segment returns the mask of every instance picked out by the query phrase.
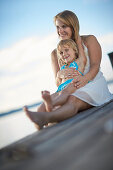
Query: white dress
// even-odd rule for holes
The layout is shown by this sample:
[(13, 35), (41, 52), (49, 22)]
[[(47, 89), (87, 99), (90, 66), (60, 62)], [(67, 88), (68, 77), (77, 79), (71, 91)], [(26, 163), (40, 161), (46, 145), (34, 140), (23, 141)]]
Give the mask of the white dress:
[[(75, 96), (83, 101), (84, 101), (89, 104), (93, 106), (99, 106), (105, 103), (111, 101), (109, 100), (113, 99), (113, 96), (109, 91), (106, 80), (105, 79), (102, 72), (100, 71), (99, 71), (94, 79), (84, 86), (77, 90), (73, 93), (71, 95)], [(88, 54), (88, 50), (86, 46), (84, 44), (84, 49), (87, 60), (86, 66), (85, 67), (84, 74), (88, 73), (90, 68), (90, 63)]]

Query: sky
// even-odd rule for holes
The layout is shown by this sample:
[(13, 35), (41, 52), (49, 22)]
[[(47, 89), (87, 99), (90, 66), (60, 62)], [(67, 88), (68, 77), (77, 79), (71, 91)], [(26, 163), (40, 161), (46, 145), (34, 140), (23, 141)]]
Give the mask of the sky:
[[(103, 72), (106, 79), (109, 80), (113, 79), (113, 71), (107, 54), (113, 51), (113, 0), (78, 0), (80, 1), (72, 0), (67, 1), (65, 0), (27, 0), (0, 0), (0, 61), (0, 103), (0, 113), (16, 107), (20, 107), (24, 105), (33, 103), (41, 100), (40, 91), (45, 89), (54, 92), (56, 88), (54, 77), (51, 66), (50, 55), (52, 50), (56, 47), (58, 40), (55, 27), (53, 21), (53, 17), (58, 13), (64, 10), (70, 10), (74, 12), (78, 16), (80, 24), (80, 35), (91, 34), (95, 35), (101, 45), (103, 54), (101, 68)], [(109, 86), (112, 93), (113, 91), (113, 87)]]
[(113, 21), (112, 23), (113, 15), (113, 1), (111, 0), (78, 0), (80, 1), (72, 0), (53, 0), (20, 0), (0, 0), (0, 49), (8, 47), (20, 40), (27, 37), (38, 36), (43, 37), (55, 31), (55, 27), (53, 23), (53, 18), (57, 13), (62, 11), (66, 9), (71, 10), (76, 13), (79, 19), (80, 23), (80, 33), (87, 34), (93, 34), (97, 36), (101, 35), (106, 34), (113, 31)]

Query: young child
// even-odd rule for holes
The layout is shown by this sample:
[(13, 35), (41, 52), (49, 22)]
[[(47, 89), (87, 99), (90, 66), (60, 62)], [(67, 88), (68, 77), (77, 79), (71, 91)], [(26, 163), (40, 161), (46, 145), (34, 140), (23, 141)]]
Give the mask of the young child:
[[(65, 64), (61, 66), (60, 70), (57, 74), (58, 78), (60, 75), (60, 71), (64, 69), (71, 68), (75, 68), (75, 70), (78, 70), (82, 77), (85, 67), (86, 63), (86, 59), (82, 45), (83, 44), (79, 44), (79, 45), (78, 49), (77, 46), (75, 42), (71, 39), (67, 39), (65, 40), (61, 40), (57, 46), (57, 51), (59, 58), (59, 60), (62, 60), (62, 63), (66, 63)], [(55, 106), (59, 106), (63, 105), (66, 101), (69, 95), (75, 91), (76, 89), (76, 88), (73, 83), (73, 79), (77, 77), (76, 76), (72, 78), (64, 78), (62, 76), (61, 83), (58, 87), (57, 91), (56, 92), (53, 96), (51, 96), (49, 91), (42, 91), (42, 98), (43, 98), (47, 113), (48, 112), (52, 111), (52, 110)], [(79, 48), (79, 53), (78, 51)], [(71, 75), (69, 76), (71, 77)]]

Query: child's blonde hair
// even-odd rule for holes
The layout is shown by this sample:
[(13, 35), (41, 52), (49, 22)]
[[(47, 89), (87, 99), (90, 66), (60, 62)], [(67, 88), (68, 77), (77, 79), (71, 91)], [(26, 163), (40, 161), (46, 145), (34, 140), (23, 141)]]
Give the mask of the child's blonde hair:
[(78, 57), (78, 49), (76, 43), (71, 39), (64, 39), (66, 40), (62, 40), (58, 43), (57, 48), (57, 50), (58, 58), (61, 59), (60, 56), (60, 48), (67, 46), (66, 45), (71, 48), (75, 51), (75, 55), (77, 59)]

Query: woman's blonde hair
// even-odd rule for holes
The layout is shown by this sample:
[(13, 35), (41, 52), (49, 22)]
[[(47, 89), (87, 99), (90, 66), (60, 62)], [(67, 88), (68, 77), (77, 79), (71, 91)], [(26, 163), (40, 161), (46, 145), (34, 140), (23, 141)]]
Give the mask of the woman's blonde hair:
[(76, 43), (71, 39), (64, 39), (66, 40), (62, 40), (58, 43), (57, 47), (57, 51), (58, 57), (60, 60), (61, 58), (59, 57), (60, 55), (61, 48), (67, 46), (71, 48), (75, 51), (75, 57), (78, 58), (78, 49)]
[(54, 18), (54, 22), (56, 26), (56, 20), (58, 19), (71, 28), (72, 32), (72, 38), (76, 43), (76, 41), (78, 38), (80, 26), (79, 28), (79, 21), (76, 15), (72, 11), (66, 10), (65, 11), (58, 13)]

